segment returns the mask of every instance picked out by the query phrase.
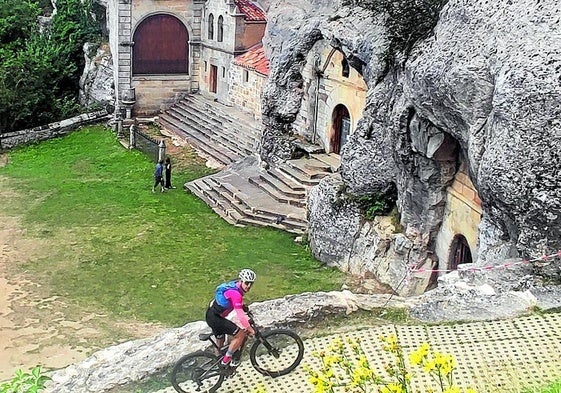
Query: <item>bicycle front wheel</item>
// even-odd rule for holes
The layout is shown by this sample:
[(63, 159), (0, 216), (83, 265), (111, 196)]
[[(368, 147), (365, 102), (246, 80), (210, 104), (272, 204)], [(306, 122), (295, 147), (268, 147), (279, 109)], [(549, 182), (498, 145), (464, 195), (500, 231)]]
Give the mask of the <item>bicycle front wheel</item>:
[(260, 335), (250, 349), (250, 359), (253, 366), (259, 373), (267, 376), (276, 377), (287, 374), (295, 369), (300, 363), (303, 357), (304, 351), (304, 345), (302, 340), (297, 334), (292, 331), (284, 329), (275, 329)]
[(220, 362), (218, 357), (208, 352), (203, 351), (199, 351), (184, 356), (177, 362), (172, 371), (171, 376), (171, 382), (176, 391), (180, 393), (206, 392), (211, 393), (215, 392), (221, 385), (224, 379), (224, 376), (220, 367)]

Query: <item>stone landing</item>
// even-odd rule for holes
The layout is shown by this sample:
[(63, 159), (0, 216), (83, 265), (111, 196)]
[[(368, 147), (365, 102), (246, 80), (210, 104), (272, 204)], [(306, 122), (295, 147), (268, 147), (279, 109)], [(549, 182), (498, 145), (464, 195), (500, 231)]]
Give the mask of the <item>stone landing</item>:
[(337, 166), (338, 158), (325, 154), (314, 154), (307, 158), (287, 161), (279, 166), (266, 169), (262, 169), (254, 155), (229, 166), (221, 172), (187, 183), (185, 187), (204, 201), (218, 214), (228, 222), (235, 225), (256, 225), (273, 227), (297, 234), (304, 234), (307, 230), (306, 202), (308, 190), (319, 182), (322, 177), (333, 175), (332, 164)]

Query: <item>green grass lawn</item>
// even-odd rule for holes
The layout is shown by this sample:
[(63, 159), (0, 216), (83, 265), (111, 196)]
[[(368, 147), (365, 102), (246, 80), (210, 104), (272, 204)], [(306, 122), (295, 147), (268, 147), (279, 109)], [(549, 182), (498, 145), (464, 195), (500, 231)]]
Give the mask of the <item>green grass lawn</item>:
[(247, 296), (249, 303), (300, 292), (339, 289), (345, 276), (337, 270), (321, 267), (306, 248), (293, 242), (293, 235), (277, 230), (253, 227), (240, 228), (229, 225), (197, 198), (181, 189), (183, 182), (211, 173), (205, 166), (195, 162), (182, 172), (175, 171), (173, 175), (177, 189), (164, 193), (151, 193), (154, 163), (141, 153), (124, 149), (109, 130), (100, 126), (91, 126), (65, 137), (16, 149), (8, 153), (10, 161), (0, 172), (17, 195), (2, 202), (1, 213), (20, 217), (28, 237), (46, 239), (47, 243), (40, 257), (19, 266), (47, 286), (52, 294), (64, 296), (80, 305), (119, 317), (161, 322), (172, 327), (189, 321), (203, 319), (204, 308), (213, 295), (214, 287), (223, 280), (235, 277), (238, 270), (246, 267), (254, 269), (258, 275), (258, 282)]

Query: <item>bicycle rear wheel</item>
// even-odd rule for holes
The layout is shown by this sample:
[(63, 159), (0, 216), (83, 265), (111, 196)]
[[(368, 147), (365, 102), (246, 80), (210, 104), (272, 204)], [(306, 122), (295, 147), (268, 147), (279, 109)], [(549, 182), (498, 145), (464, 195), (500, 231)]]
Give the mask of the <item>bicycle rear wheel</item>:
[(176, 391), (180, 393), (206, 392), (211, 393), (216, 391), (221, 385), (224, 379), (224, 376), (220, 367), (220, 362), (218, 357), (208, 352), (199, 351), (184, 356), (177, 362), (172, 371), (171, 376), (171, 382)]
[(287, 374), (295, 369), (300, 363), (303, 357), (304, 351), (304, 345), (300, 337), (292, 331), (284, 329), (275, 329), (260, 335), (250, 349), (250, 359), (253, 366), (259, 373), (267, 376), (276, 377)]

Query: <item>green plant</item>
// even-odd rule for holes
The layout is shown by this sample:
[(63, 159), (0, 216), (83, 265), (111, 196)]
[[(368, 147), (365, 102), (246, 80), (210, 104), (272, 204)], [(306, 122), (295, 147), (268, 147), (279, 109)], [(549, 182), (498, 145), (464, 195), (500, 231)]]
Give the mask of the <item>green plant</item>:
[(380, 215), (384, 215), (390, 212), (394, 208), (396, 199), (396, 195), (392, 192), (385, 193), (383, 192), (374, 192), (374, 193), (366, 195), (361, 196), (356, 199), (360, 208), (364, 215), (366, 219), (371, 220), (375, 217)]
[(561, 393), (561, 379), (560, 379), (555, 382), (549, 385), (542, 390), (538, 391), (541, 393)]
[(78, 109), (77, 98), (80, 75), (85, 61), (82, 52), (84, 42), (92, 40), (99, 36), (99, 30), (89, 13), (92, 8), (91, 1), (69, 0), (57, 1), (57, 12), (53, 17), (50, 27), (40, 33), (36, 25), (36, 18), (40, 11), (36, 2), (15, 0), (3, 0), (0, 4), (0, 76), (0, 132), (6, 132), (44, 124), (74, 115)]
[(16, 370), (15, 375), (13, 379), (0, 385), (0, 393), (35, 393), (39, 392), (45, 388), (45, 383), (51, 379), (48, 376), (44, 375), (39, 365), (28, 372), (24, 372), (20, 369)]
[(394, 206), (389, 214), (390, 214), (391, 218), (391, 222), (394, 227), (394, 233), (403, 233), (404, 231), (403, 225), (401, 223), (401, 216), (397, 206)]
[[(312, 355), (321, 360), (321, 367), (315, 370), (306, 365), (306, 369), (310, 376), (309, 381), (314, 387), (314, 393), (334, 393), (340, 391), (365, 393), (369, 392), (390, 393), (412, 393), (411, 381), (415, 374), (408, 367), (405, 354), (395, 335), (380, 337), (383, 350), (393, 355), (393, 361), (385, 365), (386, 376), (377, 375), (368, 360), (360, 344), (360, 340), (349, 340), (345, 343), (339, 339), (335, 339), (325, 351), (316, 352)], [(455, 359), (450, 355), (431, 351), (430, 346), (427, 342), (409, 356), (411, 365), (420, 367), (433, 378), (441, 393), (460, 393), (461, 389), (453, 383), (453, 371), (455, 367)], [(465, 393), (475, 393), (474, 389), (466, 388)], [(432, 387), (426, 387), (428, 392), (436, 392)]]

